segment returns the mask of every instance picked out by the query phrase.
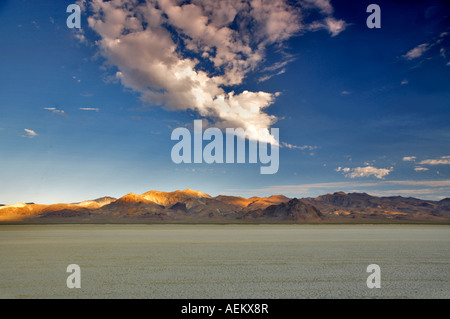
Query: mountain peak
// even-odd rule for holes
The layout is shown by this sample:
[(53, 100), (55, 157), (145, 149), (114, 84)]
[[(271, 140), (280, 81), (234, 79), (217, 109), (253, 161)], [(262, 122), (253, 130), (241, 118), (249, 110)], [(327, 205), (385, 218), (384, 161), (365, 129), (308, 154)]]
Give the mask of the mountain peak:
[(246, 216), (248, 218), (253, 218), (257, 217), (262, 218), (268, 218), (272, 220), (285, 221), (303, 222), (312, 221), (318, 221), (322, 219), (322, 215), (320, 211), (315, 207), (304, 202), (296, 198), (292, 198), (287, 202), (283, 202), (277, 205), (272, 205), (264, 209), (257, 210), (256, 212), (247, 213)]
[(194, 198), (198, 199), (205, 198), (211, 198), (211, 196), (207, 194), (202, 192), (188, 189), (182, 191), (180, 190), (169, 192), (155, 191), (153, 190), (140, 195), (147, 200), (149, 200), (166, 207), (173, 205), (178, 202), (185, 201), (186, 199), (190, 199)]
[(187, 195), (198, 197), (205, 197), (210, 198), (211, 196), (207, 194), (196, 190), (186, 189), (182, 191), (175, 191), (174, 193), (178, 192), (183, 193)]
[(106, 196), (104, 197), (99, 198), (92, 200), (87, 200), (82, 202), (76, 203), (74, 204), (76, 205), (84, 207), (101, 207), (105, 205), (109, 204), (117, 200), (115, 198), (107, 196)]
[(289, 198), (283, 195), (271, 195), (271, 196), (266, 199), (274, 200), (287, 201), (289, 200)]
[(2, 205), (0, 209), (13, 208), (21, 208), (27, 206), (27, 204), (20, 202), (15, 204), (9, 205)]
[(148, 200), (144, 197), (142, 196), (131, 192), (131, 193), (128, 194), (118, 199), (117, 202), (129, 203), (132, 202), (147, 202)]

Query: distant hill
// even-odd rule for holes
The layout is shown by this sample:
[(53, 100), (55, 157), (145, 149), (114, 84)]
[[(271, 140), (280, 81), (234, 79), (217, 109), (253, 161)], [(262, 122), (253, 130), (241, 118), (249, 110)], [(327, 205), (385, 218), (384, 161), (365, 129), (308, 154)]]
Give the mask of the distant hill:
[(263, 209), (253, 210), (247, 213), (243, 217), (243, 219), (250, 220), (258, 220), (263, 218), (268, 221), (295, 222), (307, 222), (318, 221), (322, 220), (322, 215), (320, 211), (315, 207), (311, 205), (307, 204), (302, 201), (295, 198), (287, 202), (283, 202), (277, 205), (272, 205), (267, 207)]
[(450, 221), (450, 198), (439, 201), (430, 201), (409, 197), (394, 196), (390, 197), (378, 197), (369, 195), (365, 193), (349, 193), (337, 192), (333, 194), (328, 194), (314, 198), (304, 198), (303, 201), (318, 208), (329, 220), (336, 219), (342, 220), (351, 219), (395, 220), (402, 221), (412, 220), (413, 221), (433, 221), (437, 222), (442, 221), (446, 222)]
[(0, 222), (5, 223), (128, 223), (230, 223), (330, 223), (341, 222), (345, 223), (362, 222), (421, 222), (450, 223), (450, 197), (439, 201), (430, 201), (407, 197), (377, 197), (362, 193), (350, 193), (338, 192), (311, 198), (291, 198), (281, 195), (275, 195), (268, 197), (255, 197), (247, 198), (221, 195), (213, 197), (203, 192), (188, 190), (171, 192), (151, 191), (141, 194), (130, 193), (118, 199), (111, 197), (104, 197), (77, 203), (44, 205), (19, 203), (12, 205), (0, 206)]

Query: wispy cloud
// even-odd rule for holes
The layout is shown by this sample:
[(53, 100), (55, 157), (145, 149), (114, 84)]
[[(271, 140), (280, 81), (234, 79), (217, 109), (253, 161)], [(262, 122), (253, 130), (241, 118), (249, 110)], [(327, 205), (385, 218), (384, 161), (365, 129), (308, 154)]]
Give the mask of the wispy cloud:
[(325, 20), (327, 28), (334, 38), (334, 36), (336, 36), (345, 30), (347, 26), (348, 26), (346, 22), (342, 20), (338, 20), (332, 17), (329, 17), (325, 19)]
[(429, 169), (425, 167), (415, 167), (414, 170), (417, 171), (428, 171)]
[(406, 161), (415, 161), (416, 159), (416, 157), (414, 156), (409, 156), (407, 157), (403, 157), (403, 159), (401, 160)]
[(401, 85), (406, 85), (410, 82), (406, 79), (405, 79), (401, 81)]
[(277, 76), (285, 73), (286, 71), (286, 69), (283, 69), (278, 72), (274, 74), (267, 75), (259, 78), (258, 81), (258, 82), (262, 82), (266, 81), (275, 76)]
[(381, 179), (388, 174), (393, 171), (393, 167), (389, 168), (390, 169), (382, 168), (376, 168), (372, 166), (365, 166), (367, 167), (343, 168), (339, 167), (335, 170), (339, 172), (341, 172), (342, 171), (345, 176), (350, 178), (367, 177), (373, 176), (379, 179)]
[(290, 63), (295, 60), (295, 57), (292, 55), (284, 53), (284, 59), (262, 69), (262, 72), (266, 73), (267, 72), (271, 73), (261, 77), (258, 80), (258, 82), (262, 82), (266, 81), (271, 78), (285, 73), (286, 72), (286, 68), (285, 67)]
[(33, 138), (39, 135), (33, 130), (29, 129), (24, 129), (25, 133), (26, 134), (20, 136), (27, 138)]
[(271, 72), (276, 71), (280, 69), (282, 69), (295, 60), (295, 57), (291, 55), (287, 55), (285, 59), (281, 61), (279, 61), (269, 66), (264, 68), (262, 71), (265, 72)]
[(442, 156), (441, 158), (437, 159), (432, 159), (424, 160), (420, 162), (419, 163), (419, 164), (434, 165), (450, 165), (450, 156)]
[(88, 42), (86, 38), (83, 30), (81, 29), (74, 28), (73, 30), (74, 34), (75, 39), (76, 38), (82, 43), (86, 45), (88, 44)]
[(403, 57), (408, 60), (412, 60), (421, 57), (430, 47), (430, 45), (426, 43), (422, 43), (424, 44), (421, 44), (407, 52)]
[(76, 76), (72, 76), (72, 80), (73, 79), (79, 83), (82, 81), (79, 79), (78, 80)]
[(332, 16), (334, 10), (329, 0), (301, 0), (305, 8), (308, 8), (308, 6), (312, 6), (320, 9), (321, 13), (327, 17), (321, 21), (315, 21), (309, 25), (309, 29), (313, 31), (323, 29), (327, 30), (333, 37), (344, 31), (348, 26), (348, 25), (345, 21), (336, 19)]
[(383, 185), (399, 185), (416, 186), (437, 187), (450, 187), (450, 180), (437, 180), (421, 181), (417, 181), (411, 180), (409, 181), (387, 181), (379, 182), (379, 184)]
[(309, 151), (315, 150), (319, 147), (315, 146), (305, 145), (301, 146), (293, 145), (282, 141), (281, 146), (291, 149), (302, 150), (311, 150)]
[(40, 25), (35, 21), (33, 21), (31, 22), (33, 26), (37, 29), (40, 29)]
[(62, 115), (62, 116), (66, 116), (66, 117), (68, 116), (67, 113), (66, 114), (64, 110), (58, 110), (57, 108), (49, 107), (44, 107), (43, 109), (50, 111), (55, 114)]
[(416, 197), (416, 196), (433, 200), (439, 200), (447, 197), (444, 195), (438, 195), (440, 194), (444, 194), (449, 192), (450, 188), (422, 188), (420, 189), (413, 189), (379, 190), (373, 190), (369, 193), (374, 196), (389, 197), (391, 196)]
[(301, 0), (303, 1), (305, 6), (308, 7), (308, 5), (312, 7), (316, 7), (320, 9), (322, 13), (329, 15), (333, 13), (334, 10), (329, 0)]
[(79, 108), (80, 110), (87, 111), (92, 111), (99, 112), (100, 109), (98, 108)]
[[(405, 59), (410, 61), (419, 58), (432, 48), (440, 44), (445, 40), (443, 39), (449, 35), (449, 33), (447, 32), (443, 32), (429, 41), (421, 44), (408, 51), (407, 53), (402, 56)], [(445, 59), (445, 50), (444, 48), (440, 48), (439, 52), (440, 56), (444, 57)]]
[(308, 28), (312, 31), (315, 31), (323, 29), (328, 30), (332, 37), (335, 37), (346, 29), (348, 25), (345, 21), (341, 20), (338, 20), (332, 17), (329, 17), (322, 21), (316, 21), (310, 24)]

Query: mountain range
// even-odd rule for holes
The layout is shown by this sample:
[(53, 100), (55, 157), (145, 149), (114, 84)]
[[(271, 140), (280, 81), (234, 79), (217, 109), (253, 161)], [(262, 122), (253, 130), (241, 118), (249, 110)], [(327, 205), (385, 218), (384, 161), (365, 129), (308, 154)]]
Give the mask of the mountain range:
[(377, 197), (362, 193), (350, 193), (338, 192), (311, 198), (291, 198), (281, 195), (275, 195), (268, 197), (253, 197), (249, 198), (221, 195), (214, 197), (202, 192), (187, 189), (183, 191), (166, 192), (152, 191), (141, 194), (130, 193), (120, 198), (106, 197), (77, 203), (44, 205), (32, 203), (20, 203), (12, 205), (0, 205), (0, 223), (7, 223), (249, 223), (307, 223), (412, 222), (450, 223), (450, 197), (439, 201), (432, 201), (400, 196), (386, 197)]

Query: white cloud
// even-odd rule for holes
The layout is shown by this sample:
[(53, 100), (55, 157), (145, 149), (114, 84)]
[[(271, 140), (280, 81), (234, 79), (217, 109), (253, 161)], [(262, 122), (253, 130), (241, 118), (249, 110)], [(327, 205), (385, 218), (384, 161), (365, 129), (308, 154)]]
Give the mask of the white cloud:
[(325, 20), (328, 31), (332, 34), (333, 37), (336, 36), (340, 33), (345, 30), (347, 26), (346, 22), (342, 20), (338, 20), (334, 18), (330, 17), (329, 17), (325, 19)]
[(99, 108), (79, 108), (80, 110), (87, 111), (93, 111), (98, 112), (99, 110)]
[(376, 168), (372, 166), (366, 166), (366, 167), (344, 168), (340, 168), (340, 167), (335, 171), (342, 171), (346, 177), (352, 178), (365, 177), (373, 176), (379, 179), (381, 179), (388, 174), (393, 171), (393, 168), (387, 169), (382, 169)]
[(412, 60), (420, 57), (430, 48), (429, 44), (425, 43), (422, 44), (412, 49), (406, 53), (403, 57), (408, 60)]
[[(87, 41), (83, 32), (84, 31), (74, 31), (74, 37), (78, 39), (81, 43), (87, 44)], [(77, 30), (79, 29), (74, 29)]]
[(406, 79), (405, 79), (401, 81), (401, 85), (406, 85), (410, 82)]
[(49, 107), (44, 107), (43, 109), (51, 111), (52, 113), (64, 116), (68, 116), (67, 115), (64, 110), (59, 110), (55, 108)]
[(30, 129), (24, 129), (25, 133), (26, 134), (21, 136), (23, 137), (30, 138), (33, 138), (37, 136), (38, 134), (34, 131)]
[[(406, 59), (411, 60), (416, 59), (420, 57), (426, 52), (428, 51), (435, 46), (441, 44), (444, 39), (442, 39), (450, 34), (447, 32), (443, 32), (437, 36), (433, 37), (430, 41), (423, 43), (412, 49), (402, 56)], [(440, 48), (439, 52), (441, 57), (445, 58), (446, 57), (446, 53), (445, 48)]]
[(312, 31), (315, 31), (323, 29), (327, 30), (331, 35), (333, 37), (335, 37), (346, 29), (348, 25), (344, 20), (338, 20), (332, 17), (328, 17), (321, 21), (315, 21), (309, 25), (308, 29)]
[(416, 157), (414, 156), (411, 156), (407, 157), (403, 157), (403, 161), (415, 161)]
[(423, 167), (415, 167), (414, 170), (417, 171), (427, 171), (430, 169)]
[(285, 73), (286, 71), (286, 69), (283, 69), (278, 72), (274, 74), (267, 75), (259, 78), (258, 81), (258, 82), (262, 82), (266, 81), (274, 76), (277, 76)]
[[(108, 64), (118, 68), (116, 77), (124, 86), (140, 93), (143, 100), (152, 105), (160, 105), (170, 110), (195, 110), (202, 116), (214, 120), (218, 128), (239, 127), (252, 130), (267, 129), (277, 121), (277, 117), (267, 114), (266, 109), (275, 102), (276, 93), (244, 91), (240, 93), (232, 90), (230, 86), (241, 84), (248, 73), (264, 62), (267, 46), (281, 47), (283, 42), (307, 29), (302, 23), (301, 7), (284, 0), (221, 1), (211, 0), (194, 0), (190, 3), (170, 0), (149, 1), (145, 2), (118, 0), (106, 2), (99, 0), (79, 2), (91, 14), (88, 18), (89, 26), (101, 37), (96, 43), (102, 56), (107, 59)], [(334, 36), (343, 30), (345, 23), (328, 16), (325, 20), (326, 26)], [(311, 5), (318, 7), (326, 13), (330, 12), (327, 1), (309, 1)], [(279, 74), (283, 73), (284, 62), (273, 65)], [(204, 61), (208, 61), (214, 70), (204, 68)], [(267, 141), (274, 142), (273, 137), (269, 136)], [(260, 78), (265, 81), (272, 75)]]
[(332, 16), (334, 10), (329, 0), (301, 0), (303, 10), (309, 9), (313, 10), (315, 9), (319, 9), (321, 14), (325, 16), (323, 19), (316, 20), (305, 26), (308, 30), (315, 31), (324, 29), (328, 31), (332, 36), (332, 37), (336, 36), (345, 30), (349, 25), (343, 20), (338, 20)]
[(434, 159), (424, 160), (420, 162), (419, 163), (419, 164), (436, 165), (450, 165), (450, 156), (442, 156), (442, 157), (438, 159)]
[(308, 4), (316, 7), (320, 9), (324, 14), (328, 14), (328, 15), (332, 14), (334, 10), (332, 6), (331, 5), (329, 0), (304, 0), (302, 1), (306, 4), (304, 5), (308, 5)]
[(318, 148), (317, 146), (313, 146), (305, 145), (301, 146), (293, 145), (282, 141), (281, 146), (291, 149), (304, 150), (310, 150), (310, 151), (314, 150)]
[(270, 71), (275, 71), (283, 68), (288, 64), (294, 61), (295, 60), (294, 56), (288, 55), (284, 60), (277, 62), (267, 67), (266, 67), (262, 70), (263, 72)]
[(351, 93), (349, 91), (345, 91), (345, 90), (341, 92), (341, 95), (350, 95)]
[(310, 7), (314, 7), (319, 8), (322, 14), (326, 15), (325, 19), (321, 21), (315, 21), (310, 24), (308, 28), (313, 31), (323, 29), (327, 30), (333, 37), (344, 31), (348, 25), (344, 20), (338, 20), (331, 16), (334, 10), (329, 0), (303, 0), (302, 2), (306, 8)]

